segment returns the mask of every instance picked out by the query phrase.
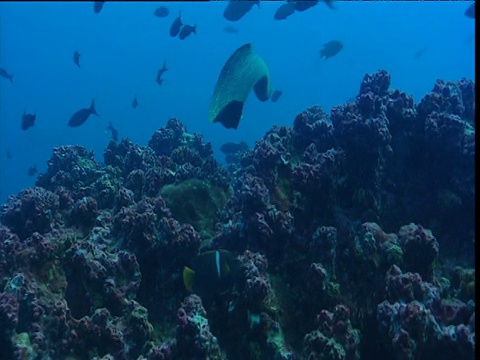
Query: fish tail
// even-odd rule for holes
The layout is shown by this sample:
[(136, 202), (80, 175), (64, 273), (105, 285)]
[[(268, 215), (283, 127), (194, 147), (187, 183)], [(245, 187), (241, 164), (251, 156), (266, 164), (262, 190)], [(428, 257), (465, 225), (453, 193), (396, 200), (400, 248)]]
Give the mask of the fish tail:
[(90, 112), (93, 114), (98, 116), (99, 115), (96, 110), (95, 106), (95, 102), (93, 98), (92, 101), (90, 108)]
[(166, 71), (169, 69), (166, 67), (166, 61), (165, 59), (163, 66), (163, 70)]
[(195, 272), (191, 269), (189, 267), (185, 266), (183, 272), (183, 279), (185, 288), (189, 291), (192, 291), (195, 277)]
[(8, 76), (9, 81), (13, 84), (13, 76), (11, 73), (9, 77)]
[(194, 34), (198, 34), (196, 32), (196, 26), (198, 25), (194, 25), (192, 29), (192, 31)]

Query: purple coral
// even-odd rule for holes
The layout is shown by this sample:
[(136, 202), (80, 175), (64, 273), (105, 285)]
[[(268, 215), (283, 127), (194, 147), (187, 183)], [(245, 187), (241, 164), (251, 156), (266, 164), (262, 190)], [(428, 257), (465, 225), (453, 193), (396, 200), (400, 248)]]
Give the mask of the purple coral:
[(365, 94), (369, 92), (373, 93), (375, 95), (380, 96), (384, 96), (388, 94), (388, 90), (390, 85), (391, 78), (386, 70), (381, 70), (371, 75), (367, 73), (361, 83), (359, 94)]
[(20, 192), (17, 196), (12, 195), (2, 207), (0, 220), (14, 232), (18, 234), (21, 239), (28, 237), (34, 232), (45, 233), (51, 230), (55, 222), (56, 213), (59, 207), (59, 197), (50, 191), (40, 187), (29, 188)]
[(359, 356), (360, 334), (359, 330), (352, 327), (350, 319), (350, 309), (342, 304), (335, 306), (334, 312), (323, 310), (317, 315), (316, 319), (317, 329), (305, 335), (304, 340), (304, 354), (306, 359), (321, 359), (326, 358), (337, 359), (357, 359)]
[(246, 250), (243, 255), (239, 256), (239, 259), (242, 265), (241, 268), (241, 281), (240, 279), (242, 296), (251, 311), (261, 311), (265, 306), (264, 301), (271, 291), (271, 287), (270, 282), (266, 274), (266, 270), (268, 265), (267, 258), (257, 253)]
[(411, 223), (400, 228), (398, 235), (399, 241), (402, 247), (404, 255), (404, 260), (406, 265), (406, 269), (410, 271), (417, 272), (425, 279), (431, 279), (433, 271), (433, 266), (439, 251), (439, 245), (436, 239), (430, 230), (422, 228), (422, 226)]
[(210, 327), (206, 316), (206, 312), (199, 297), (192, 294), (185, 298), (177, 313), (178, 319), (178, 324), (176, 334), (176, 341), (178, 354), (179, 358), (185, 359), (189, 358), (204, 359), (223, 359), (217, 338), (211, 332)]

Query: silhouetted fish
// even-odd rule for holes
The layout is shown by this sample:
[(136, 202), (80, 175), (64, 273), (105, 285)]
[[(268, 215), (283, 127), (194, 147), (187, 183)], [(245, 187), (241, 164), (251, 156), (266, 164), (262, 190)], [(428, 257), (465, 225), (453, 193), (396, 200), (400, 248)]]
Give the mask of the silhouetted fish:
[(156, 78), (156, 82), (160, 85), (163, 83), (163, 79), (161, 78), (164, 72), (168, 70), (168, 68), (166, 66), (166, 61), (164, 61), (163, 67), (158, 70)]
[(274, 15), (274, 19), (277, 20), (284, 20), (286, 19), (295, 12), (295, 8), (293, 3), (291, 2), (287, 2), (289, 3), (282, 4), (276, 11)]
[(9, 80), (12, 84), (13, 82), (13, 75), (9, 73), (3, 68), (0, 67), (0, 76), (5, 78)]
[(223, 294), (229, 291), (233, 285), (241, 265), (239, 260), (233, 254), (226, 250), (213, 250), (199, 254), (196, 259), (194, 270), (185, 266), (183, 272), (183, 277), (185, 288), (189, 291), (194, 291), (201, 296), (203, 300), (210, 298), (216, 294)]
[(164, 6), (159, 6), (161, 7), (156, 8), (154, 12), (154, 14), (156, 17), (163, 18), (168, 16), (169, 14), (169, 10), (168, 8)]
[(21, 119), (21, 129), (25, 131), (26, 130), (31, 127), (33, 127), (36, 119), (36, 114), (27, 114), (25, 109)]
[(427, 49), (425, 46), (424, 48), (420, 50), (415, 53), (413, 59), (416, 60), (420, 58), (425, 52)]
[(118, 130), (114, 128), (111, 122), (110, 122), (107, 128), (107, 130), (110, 130), (111, 132), (111, 139), (115, 142), (117, 142), (118, 138)]
[(248, 150), (248, 145), (243, 141), (239, 142), (241, 143), (237, 143), (229, 142), (225, 143), (220, 147), (220, 151), (224, 153), (225, 154), (232, 154), (237, 152), (244, 151)]
[(163, 67), (158, 70), (158, 72), (157, 76), (161, 76), (162, 74), (168, 70), (168, 68), (166, 66), (166, 61), (164, 61)]
[(70, 119), (68, 123), (68, 126), (73, 127), (77, 127), (83, 124), (88, 118), (91, 114), (98, 115), (96, 116), (100, 115), (96, 112), (94, 99), (92, 101), (91, 106), (88, 108), (83, 108), (75, 112)]
[(99, 13), (102, 9), (105, 1), (94, 1), (94, 13)]
[(28, 176), (33, 176), (38, 173), (38, 171), (36, 165), (29, 167), (28, 170)]
[(295, 10), (301, 12), (306, 10), (316, 5), (317, 5), (319, 0), (310, 0), (306, 1), (303, 0), (299, 1), (294, 1), (290, 2), (294, 5)]
[(271, 101), (274, 103), (277, 102), (280, 97), (283, 93), (281, 90), (276, 90), (272, 93), (271, 97)]
[(11, 159), (12, 157), (12, 155), (10, 151), (8, 150), (7, 149), (6, 154), (7, 159)]
[(180, 31), (182, 24), (183, 26), (181, 19), (181, 12), (179, 12), (179, 14), (172, 24), (169, 31), (171, 36), (174, 37), (176, 37)]
[(181, 29), (179, 33), (179, 39), (182, 40), (189, 36), (189, 35), (193, 33), (196, 34), (196, 25), (184, 25)]
[(475, 18), (475, 2), (474, 2), (465, 10), (464, 15), (469, 18)]
[(81, 55), (80, 54), (76, 49), (74, 52), (73, 59), (75, 64), (80, 68), (80, 65), (79, 60)]
[(228, 25), (224, 27), (224, 31), (227, 33), (234, 34), (238, 33), (238, 29), (234, 27)]
[(224, 18), (230, 21), (237, 21), (239, 20), (250, 11), (254, 4), (255, 5), (260, 6), (260, 1), (258, 0), (239, 1), (231, 0), (225, 9), (223, 14)]
[(343, 44), (339, 41), (334, 40), (324, 44), (323, 50), (320, 50), (320, 58), (324, 57), (327, 59), (332, 57), (336, 55), (342, 50), (343, 46)]
[(137, 95), (135, 95), (133, 100), (132, 103), (132, 107), (135, 108), (138, 106), (138, 102)]

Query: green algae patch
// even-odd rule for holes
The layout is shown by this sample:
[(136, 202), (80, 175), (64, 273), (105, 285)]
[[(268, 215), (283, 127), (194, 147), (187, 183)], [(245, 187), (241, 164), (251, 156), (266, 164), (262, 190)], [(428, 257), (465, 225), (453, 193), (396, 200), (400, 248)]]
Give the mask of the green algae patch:
[(13, 342), (18, 348), (18, 353), (21, 354), (19, 358), (20, 359), (34, 359), (38, 356), (37, 355), (36, 351), (34, 350), (27, 332), (21, 332), (23, 333), (15, 334), (13, 336)]
[(274, 189), (271, 195), (271, 202), (275, 205), (282, 211), (288, 211), (292, 205), (291, 200), (293, 197), (293, 193), (291, 183), (288, 179), (280, 179)]
[(190, 224), (199, 232), (203, 239), (207, 239), (214, 235), (214, 227), (218, 220), (218, 214), (223, 209), (232, 193), (231, 189), (225, 190), (211, 184), (207, 180), (194, 179), (190, 179), (178, 184), (170, 184), (163, 187), (160, 193), (172, 213), (173, 217), (182, 223), (186, 223)]
[(81, 169), (98, 170), (98, 166), (94, 159), (90, 159), (86, 157), (78, 157), (77, 162), (77, 164)]

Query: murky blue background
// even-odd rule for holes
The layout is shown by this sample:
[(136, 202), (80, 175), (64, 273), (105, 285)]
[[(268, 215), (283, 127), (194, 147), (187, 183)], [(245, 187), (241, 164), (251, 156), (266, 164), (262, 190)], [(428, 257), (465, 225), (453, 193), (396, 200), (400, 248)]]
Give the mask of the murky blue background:
[[(106, 3), (100, 14), (94, 14), (92, 2), (51, 3), (45, 2), (0, 2), (1, 37), (0, 42), (0, 65), (14, 75), (13, 84), (0, 77), (0, 203), (10, 195), (34, 184), (35, 178), (27, 175), (27, 168), (36, 164), (40, 172), (45, 171), (54, 146), (79, 144), (94, 151), (98, 160), (103, 161), (103, 151), (110, 140), (110, 133), (105, 131), (110, 121), (119, 131), (120, 138), (126, 137), (144, 146), (155, 130), (164, 125), (169, 118), (176, 117), (186, 124), (189, 132), (199, 132), (213, 144), (218, 160), (223, 161), (223, 156), (218, 150), (223, 142), (244, 140), (251, 146), (273, 125), (291, 125), (296, 114), (310, 106), (319, 104), (327, 111), (357, 94), (363, 75), (385, 68), (392, 76), (392, 87), (413, 94), (416, 101), (433, 88), (436, 79), (457, 80), (463, 77), (474, 79), (474, 21), (463, 14), (471, 2), (335, 2), (336, 10), (332, 10), (322, 3), (302, 13), (296, 13), (284, 21), (273, 21), (273, 15), (282, 2), (262, 2), (260, 8), (255, 7), (237, 23), (227, 22), (222, 16), (226, 2), (176, 3)], [(210, 98), (220, 70), (231, 53), (246, 42), (252, 42), (256, 53), (263, 57), (269, 68), (274, 87), (284, 91), (278, 103), (261, 103), (252, 94), (247, 101), (239, 130), (228, 130), (207, 120)], [(169, 37), (169, 27), (181, 10), (183, 23), (197, 25), (197, 34), (182, 41)], [(93, 97), (101, 117), (90, 117), (85, 124), (77, 128), (67, 127), (68, 118), (78, 109), (89, 106)], [(318, 58), (322, 45), (331, 40), (341, 40), (345, 48), (335, 57), (327, 60)], [(21, 116), (25, 108), (38, 114), (35, 126), (25, 131), (20, 129)], [(162, 87), (155, 82), (156, 74), (166, 59), (169, 70), (164, 74)], [(169, 6), (170, 16), (160, 19), (152, 14), (159, 5)], [(81, 52), (81, 70), (73, 64), (73, 50)], [(238, 28), (239, 34), (227, 34), (223, 29), (226, 24)], [(136, 93), (140, 105), (134, 110), (131, 104)], [(415, 61), (414, 54), (425, 48), (425, 53)], [(12, 160), (6, 157), (7, 150), (12, 153)]]

